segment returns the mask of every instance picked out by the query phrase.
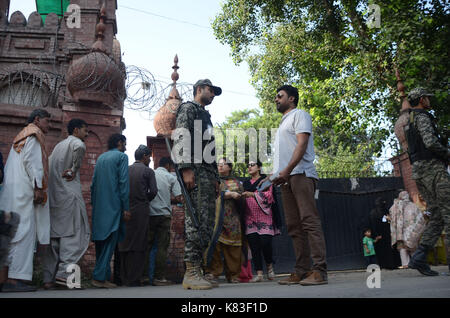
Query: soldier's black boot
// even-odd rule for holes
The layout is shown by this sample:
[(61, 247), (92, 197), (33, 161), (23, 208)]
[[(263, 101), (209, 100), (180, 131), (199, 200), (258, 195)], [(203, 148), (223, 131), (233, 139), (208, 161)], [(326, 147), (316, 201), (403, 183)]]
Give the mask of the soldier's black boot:
[(446, 249), (446, 258), (449, 270), (448, 273), (447, 277), (448, 276), (450, 276), (450, 248), (449, 244), (447, 244)]
[[(450, 276), (450, 264), (449, 262), (448, 268), (449, 269), (447, 273), (443, 273), (443, 276)], [(446, 261), (448, 262), (450, 261)]]
[(418, 249), (415, 252), (411, 257), (410, 261), (407, 268), (416, 269), (422, 274), (428, 276), (438, 276), (439, 274), (438, 272), (431, 270), (430, 266), (428, 265), (426, 260), (428, 252), (432, 249), (431, 248), (427, 246), (423, 245), (419, 245)]
[(446, 256), (448, 267), (448, 272), (444, 272), (440, 274), (443, 276), (450, 276), (450, 246), (447, 245), (446, 250)]

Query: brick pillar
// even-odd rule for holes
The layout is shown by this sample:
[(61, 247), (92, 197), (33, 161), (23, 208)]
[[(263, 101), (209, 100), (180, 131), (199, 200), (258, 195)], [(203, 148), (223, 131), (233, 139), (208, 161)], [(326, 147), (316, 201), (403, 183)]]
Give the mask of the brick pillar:
[(178, 283), (181, 283), (184, 275), (185, 270), (184, 263), (184, 255), (185, 235), (184, 231), (185, 219), (185, 210), (184, 206), (172, 205), (172, 219), (170, 233), (170, 242), (168, 251), (167, 268), (167, 278)]
[(418, 191), (417, 186), (415, 182), (412, 178), (412, 166), (409, 160), (409, 156), (407, 152), (400, 153), (401, 154), (390, 159), (391, 162), (394, 167), (394, 175), (397, 177), (402, 177), (405, 186), (405, 190), (409, 193), (411, 199), (416, 203), (418, 195)]
[(408, 191), (410, 197), (413, 202), (420, 206), (423, 206), (424, 202), (419, 199), (418, 194), (419, 194), (416, 183), (412, 178), (412, 166), (410, 162), (408, 152), (407, 154), (408, 145), (404, 131), (404, 127), (409, 124), (409, 112), (408, 108), (401, 109), (400, 115), (398, 119), (395, 124), (394, 129), (396, 136), (400, 143), (401, 147), (403, 151), (401, 154), (390, 159), (394, 167), (394, 172), (395, 176), (401, 176), (406, 189), (404, 190)]
[(155, 169), (157, 168), (159, 164), (159, 160), (163, 157), (170, 157), (170, 155), (166, 145), (165, 138), (160, 136), (153, 137), (148, 135), (147, 140), (147, 145), (151, 151)]
[(9, 13), (10, 0), (0, 0), (0, 14), (3, 14), (7, 17)]

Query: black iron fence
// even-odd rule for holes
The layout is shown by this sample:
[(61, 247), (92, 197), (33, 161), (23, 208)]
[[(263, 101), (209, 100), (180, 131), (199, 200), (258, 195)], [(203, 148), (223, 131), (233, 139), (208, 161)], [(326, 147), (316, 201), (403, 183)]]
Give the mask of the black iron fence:
[[(362, 231), (363, 223), (369, 218), (369, 214), (375, 207), (375, 202), (378, 197), (385, 200), (388, 207), (392, 206), (393, 201), (403, 187), (403, 182), (401, 178), (393, 177), (384, 177), (382, 178), (354, 178), (320, 179), (318, 185), (319, 193), (316, 201), (320, 215), (326, 241), (328, 270), (337, 270), (360, 269), (367, 267), (363, 256), (362, 240), (363, 236)], [(295, 262), (295, 257), (291, 239), (287, 233), (283, 215), (283, 225), (282, 234), (274, 238), (273, 244), (274, 258), (276, 263), (275, 268), (279, 273), (286, 273), (293, 270)], [(282, 202), (279, 189), (277, 189), (278, 202)], [(386, 243), (390, 245), (390, 241)]]
[(318, 170), (317, 172), (320, 179), (329, 179), (334, 178), (332, 179), (341, 178), (363, 178), (376, 177), (376, 172), (372, 171), (328, 171)]

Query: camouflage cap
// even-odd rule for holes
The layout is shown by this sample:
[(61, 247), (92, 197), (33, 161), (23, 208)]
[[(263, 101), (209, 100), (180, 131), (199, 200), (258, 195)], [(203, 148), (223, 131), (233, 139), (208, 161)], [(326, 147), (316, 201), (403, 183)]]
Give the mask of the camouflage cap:
[(217, 96), (221, 95), (222, 91), (222, 90), (220, 87), (214, 86), (210, 80), (208, 79), (200, 79), (202, 80), (198, 80), (194, 85), (194, 89), (199, 86), (203, 86), (204, 85), (212, 87), (214, 91), (215, 96)]
[(409, 93), (407, 97), (410, 102), (413, 100), (419, 99), (420, 97), (427, 96), (434, 96), (433, 94), (429, 93), (426, 89), (421, 87), (417, 87), (417, 88), (412, 89)]

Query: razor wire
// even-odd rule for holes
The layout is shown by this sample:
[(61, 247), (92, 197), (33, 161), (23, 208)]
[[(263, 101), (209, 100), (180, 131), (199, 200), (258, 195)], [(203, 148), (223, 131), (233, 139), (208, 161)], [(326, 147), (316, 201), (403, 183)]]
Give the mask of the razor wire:
[(153, 74), (144, 68), (131, 65), (126, 68), (127, 77), (125, 86), (127, 93), (127, 97), (125, 101), (125, 107), (132, 110), (144, 111), (148, 112), (151, 118), (166, 102), (175, 84), (179, 95), (182, 101), (192, 97), (192, 84), (181, 82), (177, 82), (176, 84), (156, 79)]

